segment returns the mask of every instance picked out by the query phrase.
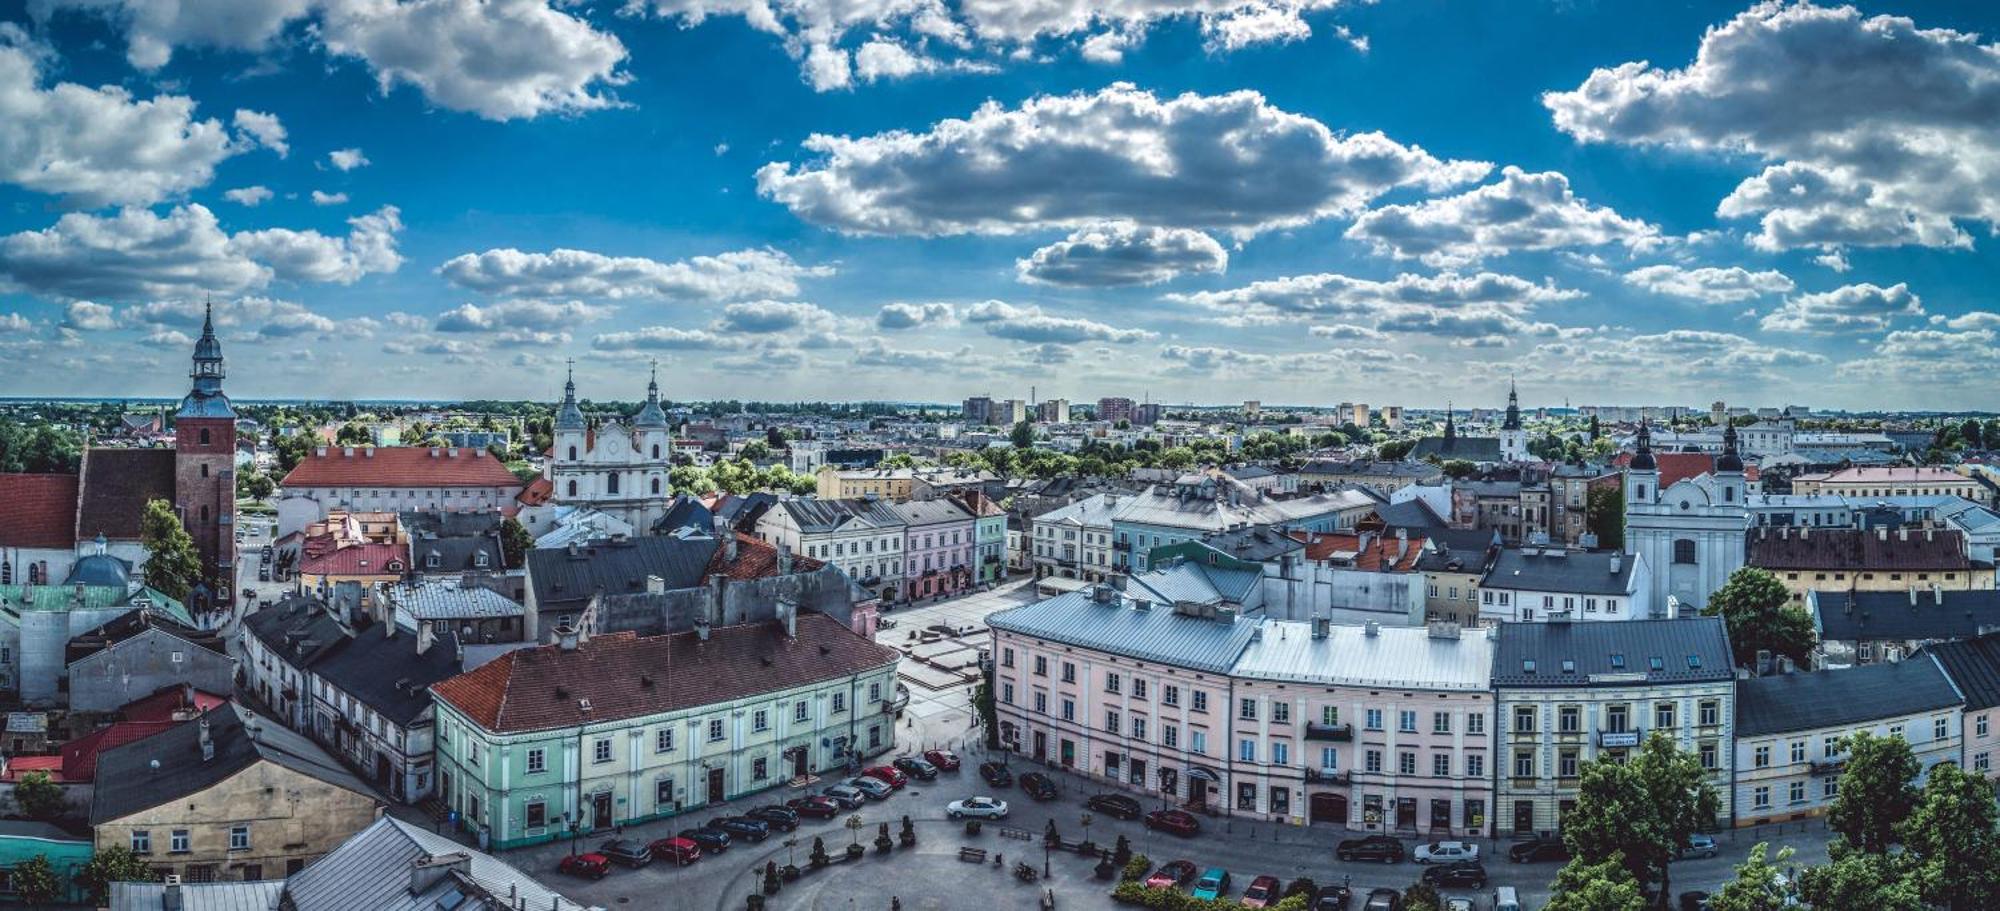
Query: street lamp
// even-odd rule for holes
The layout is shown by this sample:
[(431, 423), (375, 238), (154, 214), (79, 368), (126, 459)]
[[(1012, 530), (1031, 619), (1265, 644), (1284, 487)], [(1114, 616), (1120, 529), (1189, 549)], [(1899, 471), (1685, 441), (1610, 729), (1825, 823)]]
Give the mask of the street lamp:
[(1085, 844), (1093, 844), (1088, 833), (1093, 820), (1093, 814), (1086, 812), (1081, 815), (1080, 821), (1083, 832), (1083, 840)]

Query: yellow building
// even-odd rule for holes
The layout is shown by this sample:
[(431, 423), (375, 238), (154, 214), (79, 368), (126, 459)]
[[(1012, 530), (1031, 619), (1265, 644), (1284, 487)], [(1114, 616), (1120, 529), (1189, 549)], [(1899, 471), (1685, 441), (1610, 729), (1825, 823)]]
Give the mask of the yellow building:
[(913, 481), (916, 473), (914, 469), (841, 469), (830, 465), (821, 467), (816, 474), (817, 487), (816, 492), (821, 499), (840, 499), (857, 498), (871, 495), (882, 499), (905, 500), (910, 498)]
[(163, 874), (178, 874), (188, 882), (273, 880), (295, 872), (374, 822), (382, 808), (373, 791), (317, 746), (274, 721), (232, 704), (209, 711), (201, 718), (102, 753), (98, 761), (90, 814), (96, 850), (127, 847)]
[(1950, 590), (1977, 590), (1994, 588), (1994, 566), (1969, 560), (1962, 534), (1956, 530), (1928, 528), (1870, 529), (1783, 527), (1755, 529), (1748, 540), (1747, 565), (1771, 571), (1787, 588), (1794, 603), (1803, 604), (1808, 591), (1905, 591), (1912, 588)]
[(1860, 498), (1899, 496), (1953, 495), (1977, 501), (1983, 498), (1982, 486), (1971, 477), (1946, 469), (1923, 466), (1898, 466), (1894, 467), (1852, 467), (1829, 473), (1800, 475), (1792, 483), (1794, 494), (1829, 494)]

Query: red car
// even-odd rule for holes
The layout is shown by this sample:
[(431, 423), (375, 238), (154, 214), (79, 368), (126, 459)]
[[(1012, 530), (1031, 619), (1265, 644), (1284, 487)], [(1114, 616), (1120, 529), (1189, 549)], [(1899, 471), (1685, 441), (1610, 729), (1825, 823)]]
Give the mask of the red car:
[(647, 847), (655, 859), (669, 861), (679, 866), (686, 866), (701, 859), (702, 853), (700, 846), (690, 839), (678, 837), (669, 837), (653, 841)]
[(577, 876), (585, 876), (595, 879), (602, 879), (611, 871), (610, 862), (604, 855), (595, 853), (585, 853), (566, 856), (559, 861), (558, 869), (560, 873)]
[(930, 750), (923, 753), (923, 758), (941, 771), (954, 772), (959, 771), (961, 767), (961, 761), (953, 752), (946, 750)]
[(1168, 888), (1179, 886), (1192, 878), (1196, 871), (1195, 865), (1189, 860), (1175, 860), (1163, 865), (1145, 879), (1144, 886), (1149, 889)]
[(823, 818), (832, 818), (841, 812), (841, 806), (831, 798), (819, 795), (786, 800), (786, 806), (802, 817)]
[(907, 777), (902, 771), (886, 765), (867, 768), (862, 771), (862, 775), (880, 780), (887, 784), (893, 789), (902, 789), (907, 783)]
[(1156, 829), (1182, 836), (1193, 836), (1201, 829), (1198, 820), (1190, 813), (1180, 810), (1156, 810), (1145, 815), (1144, 824), (1147, 828)]
[(1241, 904), (1248, 908), (1266, 908), (1277, 900), (1281, 882), (1274, 876), (1262, 875), (1255, 878), (1242, 897)]

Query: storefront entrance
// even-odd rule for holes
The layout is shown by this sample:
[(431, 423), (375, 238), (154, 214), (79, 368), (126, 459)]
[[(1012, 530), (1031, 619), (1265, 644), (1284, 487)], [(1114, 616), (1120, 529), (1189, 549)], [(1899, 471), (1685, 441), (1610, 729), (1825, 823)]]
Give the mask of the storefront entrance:
[(612, 795), (607, 792), (592, 795), (592, 829), (598, 830), (611, 828), (613, 824), (612, 813)]
[(1335, 793), (1314, 793), (1309, 800), (1309, 821), (1313, 823), (1326, 823), (1345, 826), (1348, 822), (1349, 802), (1347, 795)]

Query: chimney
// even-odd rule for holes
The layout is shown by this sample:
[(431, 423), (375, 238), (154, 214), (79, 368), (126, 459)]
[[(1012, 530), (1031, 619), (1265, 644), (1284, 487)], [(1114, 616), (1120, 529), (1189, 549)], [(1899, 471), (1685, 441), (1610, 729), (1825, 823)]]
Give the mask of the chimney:
[(705, 615), (696, 619), (694, 626), (694, 630), (698, 637), (698, 641), (704, 643), (709, 640), (711, 628), (710, 624)]
[(1877, 530), (1878, 541), (1886, 542), (1888, 539), (1888, 528), (1885, 526), (1878, 526), (1876, 530)]
[(1458, 623), (1450, 621), (1435, 621), (1427, 624), (1427, 637), (1436, 640), (1456, 640), (1460, 638), (1461, 630)]
[(368, 445), (363, 447), (363, 454), (364, 458), (372, 458), (375, 450), (374, 445)]
[(436, 636), (431, 623), (420, 621), (416, 635), (416, 653), (421, 656), (427, 653), (431, 646), (435, 644)]
[(575, 628), (567, 625), (557, 627), (555, 631), (560, 649), (564, 651), (575, 651), (579, 644), (579, 634)]
[(1914, 610), (1918, 605), (1918, 588), (1912, 585), (1908, 590), (1908, 597), (1910, 605)]
[(656, 574), (648, 574), (646, 578), (646, 592), (651, 595), (660, 595), (665, 593), (665, 580), (660, 576)]
[(205, 715), (199, 720), (198, 740), (204, 762), (212, 761), (215, 753), (215, 746), (212, 740), (210, 722)]
[(1380, 629), (1380, 625), (1377, 621), (1369, 620), (1364, 626), (1364, 633), (1366, 637), (1373, 638), (1379, 637)]
[(1330, 634), (1330, 622), (1329, 618), (1321, 617), (1312, 618), (1312, 639), (1326, 639)]
[[(788, 544), (781, 542), (777, 545), (777, 575), (788, 575), (792, 573), (793, 561), (792, 553)], [(728, 545), (733, 555), (735, 547), (735, 541), (732, 534)]]
[(177, 874), (167, 874), (164, 880), (164, 889), (162, 895), (162, 908), (166, 911), (182, 911), (185, 907), (181, 876)]
[(1622, 553), (1618, 551), (1613, 551), (1610, 556), (1608, 565), (1610, 574), (1615, 575), (1619, 574), (1622, 570)]
[(783, 625), (786, 639), (797, 639), (797, 624), (798, 606), (796, 602), (788, 597), (780, 597), (776, 602), (777, 617)]
[(379, 599), (379, 611), (381, 615), (380, 619), (385, 627), (385, 639), (393, 639), (397, 631), (397, 626), (395, 612), (395, 606), (393, 600), (385, 596)]

